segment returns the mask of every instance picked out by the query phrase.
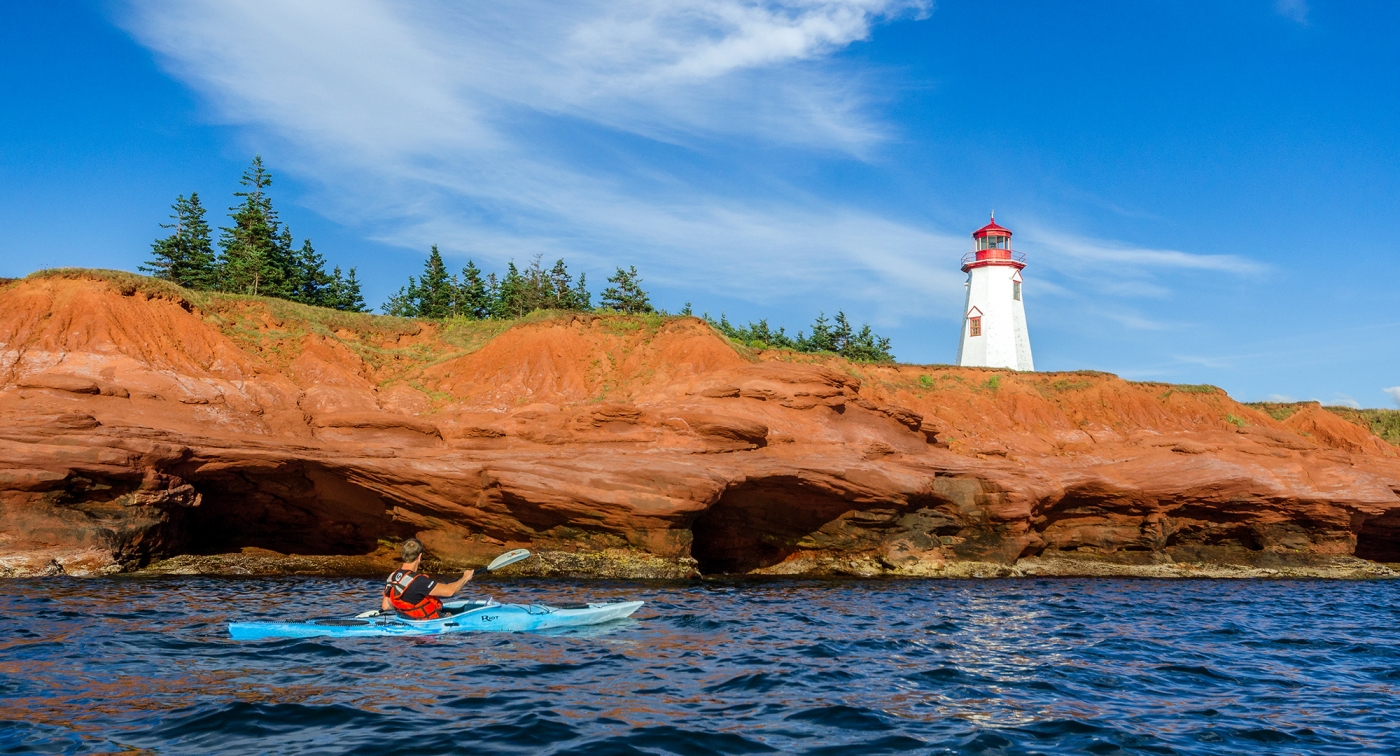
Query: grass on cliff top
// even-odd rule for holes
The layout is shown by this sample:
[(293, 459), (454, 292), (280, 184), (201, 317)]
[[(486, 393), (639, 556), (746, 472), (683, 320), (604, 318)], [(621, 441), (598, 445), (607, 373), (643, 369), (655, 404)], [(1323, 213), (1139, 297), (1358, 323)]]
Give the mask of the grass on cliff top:
[(104, 281), (125, 297), (139, 292), (153, 298), (169, 299), (188, 306), (199, 306), (207, 296), (207, 293), (190, 290), (170, 282), (126, 271), (106, 269), (64, 268), (56, 268), (37, 271), (26, 276), (26, 280), (34, 280), (54, 278), (60, 279)]
[(1246, 405), (1264, 412), (1274, 419), (1280, 421), (1285, 420), (1304, 408), (1311, 407), (1319, 407), (1357, 425), (1367, 429), (1390, 444), (1400, 446), (1400, 410), (1382, 409), (1357, 409), (1341, 406), (1323, 406), (1315, 401), (1289, 403), (1271, 402), (1254, 402)]
[[(122, 270), (73, 268), (60, 268), (37, 271), (27, 276), (28, 280), (52, 278), (103, 281), (123, 296), (138, 294), (175, 301), (188, 309), (199, 310), (205, 320), (238, 343), (278, 362), (280, 357), (292, 358), (304, 336), (314, 334), (344, 343), (376, 369), (396, 360), (420, 366), (441, 362), (475, 352), (512, 327), (570, 318), (602, 319), (607, 330), (621, 336), (642, 332), (653, 335), (664, 325), (684, 317), (659, 314), (582, 313), (551, 310), (534, 311), (522, 317), (503, 320), (477, 320), (461, 317), (442, 319), (420, 319), (344, 311), (308, 305), (272, 297), (192, 290), (167, 281)], [(434, 324), (440, 341), (453, 348), (447, 351), (426, 343), (397, 346), (398, 338), (421, 335), (424, 323)], [(15, 279), (0, 279), (1, 285)]]

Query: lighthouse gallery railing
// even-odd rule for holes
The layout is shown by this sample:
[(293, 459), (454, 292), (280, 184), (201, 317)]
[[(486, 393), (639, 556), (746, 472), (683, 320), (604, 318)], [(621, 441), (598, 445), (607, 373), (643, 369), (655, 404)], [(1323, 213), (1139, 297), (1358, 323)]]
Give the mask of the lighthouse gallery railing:
[(1024, 253), (1006, 249), (988, 249), (971, 252), (964, 255), (961, 262), (965, 265), (976, 262), (1010, 261), (1025, 264), (1027, 259)]

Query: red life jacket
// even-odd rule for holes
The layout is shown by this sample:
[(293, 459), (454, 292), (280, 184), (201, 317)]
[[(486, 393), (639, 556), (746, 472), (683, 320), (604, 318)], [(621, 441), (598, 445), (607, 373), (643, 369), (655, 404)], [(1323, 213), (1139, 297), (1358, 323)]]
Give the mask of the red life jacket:
[(389, 598), (391, 606), (402, 615), (411, 619), (437, 619), (439, 610), (443, 607), (442, 600), (428, 595), (416, 603), (408, 603), (401, 598), (409, 586), (419, 574), (409, 570), (400, 569), (391, 574), (387, 580), (384, 595)]

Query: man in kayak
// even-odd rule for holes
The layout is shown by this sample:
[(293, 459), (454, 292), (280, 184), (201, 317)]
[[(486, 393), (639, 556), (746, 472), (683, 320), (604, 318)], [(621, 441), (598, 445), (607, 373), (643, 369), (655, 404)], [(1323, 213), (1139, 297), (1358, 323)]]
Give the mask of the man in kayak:
[(418, 572), (422, 559), (424, 547), (417, 539), (409, 539), (402, 544), (402, 565), (387, 578), (380, 611), (388, 611), (392, 608), (402, 615), (412, 619), (437, 619), (443, 604), (441, 598), (453, 597), (473, 576), (474, 570), (466, 570), (458, 581), (451, 583), (438, 583), (426, 575)]

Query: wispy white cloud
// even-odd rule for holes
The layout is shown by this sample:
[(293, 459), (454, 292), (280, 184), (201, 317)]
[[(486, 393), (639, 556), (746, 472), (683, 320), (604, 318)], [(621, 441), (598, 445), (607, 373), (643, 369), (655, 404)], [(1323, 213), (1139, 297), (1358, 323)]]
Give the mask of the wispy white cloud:
[(1266, 271), (1266, 266), (1250, 259), (1228, 254), (1203, 254), (1163, 249), (1144, 248), (1125, 243), (1089, 238), (1063, 233), (1036, 223), (1030, 223), (1022, 235), (1028, 242), (1049, 256), (1050, 261), (1065, 267), (1091, 265), (1101, 270), (1103, 265), (1111, 263), (1115, 273), (1145, 271), (1199, 271), (1228, 273), (1238, 275), (1256, 275)]
[(1400, 386), (1381, 389), (1386, 393), (1389, 394), (1393, 402), (1400, 408)]
[(610, 264), (628, 256), (647, 256), (649, 278), (771, 300), (776, 279), (791, 298), (837, 282), (852, 296), (865, 298), (885, 321), (920, 312), (929, 292), (961, 295), (956, 264), (966, 241), (807, 195), (800, 188), (781, 186), (763, 200), (704, 186), (694, 177), (639, 156), (628, 135), (702, 155), (744, 144), (860, 156), (886, 138), (886, 127), (870, 116), (859, 72), (829, 66), (828, 55), (868, 36), (876, 23), (928, 13), (929, 0), (809, 0), (759, 3), (719, 0), (551, 3), (531, 0), (468, 9), (445, 3), (408, 5), (364, 0), (325, 3), (153, 1), (131, 5), (121, 23), (158, 54), (172, 73), (206, 95), (221, 119), (250, 127), (262, 144), (284, 144), (278, 163), (327, 187), (315, 200), (318, 209), (383, 241), (422, 249), (430, 242), (492, 263), (539, 254)]
[(1304, 25), (1308, 23), (1309, 8), (1307, 0), (1276, 0), (1275, 4), (1275, 8), (1278, 13), (1291, 20)]
[(1322, 403), (1328, 406), (1343, 406), (1355, 409), (1361, 409), (1361, 403), (1349, 395), (1338, 393), (1335, 399), (1328, 401)]
[(1270, 402), (1285, 403), (1292, 403), (1297, 401), (1294, 397), (1283, 394), (1274, 393), (1266, 396), (1265, 400)]

